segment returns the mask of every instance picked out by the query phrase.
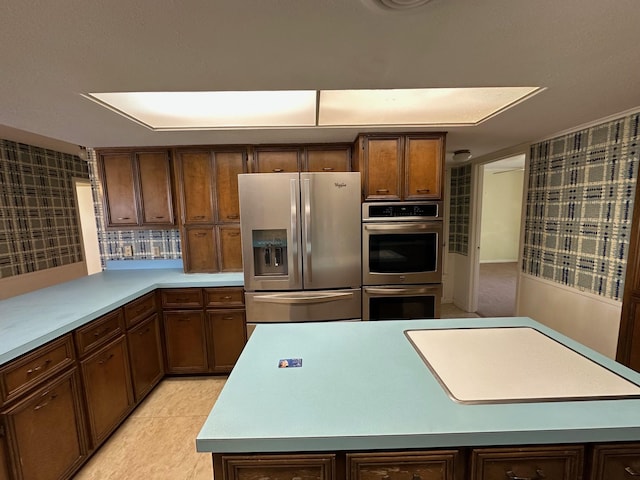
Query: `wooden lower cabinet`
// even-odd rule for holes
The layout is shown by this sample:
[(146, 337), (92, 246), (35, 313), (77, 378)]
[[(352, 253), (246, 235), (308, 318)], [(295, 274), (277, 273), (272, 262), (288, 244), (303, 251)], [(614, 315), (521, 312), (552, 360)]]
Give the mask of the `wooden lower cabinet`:
[(464, 457), (456, 450), (443, 450), (440, 451), (380, 453), (363, 453), (347, 454), (347, 480), (464, 480)]
[(633, 443), (631, 444), (607, 444), (594, 446), (592, 451), (591, 466), (591, 470), (589, 480), (628, 480), (633, 478), (640, 477), (640, 443)]
[(469, 480), (495, 480), (516, 479), (539, 480), (545, 479), (562, 480), (582, 480), (584, 457), (584, 447), (579, 445), (563, 446), (527, 447), (520, 448), (510, 447), (472, 449)]
[(183, 373), (206, 373), (208, 369), (208, 363), (204, 314), (203, 310), (178, 310), (164, 312), (164, 326), (166, 357), (166, 369), (168, 373), (178, 374)]
[(50, 381), (34, 392), (2, 411), (0, 424), (6, 427), (7, 447), (6, 453), (10, 453), (9, 470), (13, 473), (1, 478), (13, 478), (17, 480), (49, 480), (69, 478), (87, 456), (88, 448), (82, 403), (78, 369), (74, 367)]
[(334, 454), (309, 454), (307, 455), (251, 455), (243, 456), (239, 455), (227, 456), (214, 455), (214, 477), (221, 480), (310, 480), (334, 480), (336, 467)]
[[(9, 461), (7, 453), (7, 447), (4, 434), (0, 434), (0, 480), (10, 480), (9, 471)], [(0, 426), (3, 430), (6, 427)]]
[(81, 361), (81, 365), (90, 430), (93, 447), (97, 447), (120, 423), (130, 412), (134, 405), (134, 400), (127, 349), (124, 334), (115, 340)]
[(228, 309), (224, 310), (215, 310), (207, 311), (210, 359), (211, 370), (215, 372), (231, 372), (246, 343), (246, 330), (245, 309), (239, 309), (237, 310)]
[(127, 332), (127, 337), (134, 393), (136, 403), (140, 401), (161, 380), (164, 375), (164, 366), (158, 314), (154, 314)]

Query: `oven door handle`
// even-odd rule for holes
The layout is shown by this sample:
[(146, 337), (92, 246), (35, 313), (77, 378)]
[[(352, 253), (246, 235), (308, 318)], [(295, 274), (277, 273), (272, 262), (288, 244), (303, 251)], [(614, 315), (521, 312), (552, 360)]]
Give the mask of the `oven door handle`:
[(367, 224), (363, 225), (364, 230), (371, 231), (404, 231), (409, 232), (429, 230), (433, 230), (433, 228), (442, 222), (430, 222), (430, 223), (390, 224)]
[(375, 295), (393, 296), (394, 295), (419, 294), (430, 294), (434, 293), (434, 290), (430, 288), (399, 288), (387, 287), (383, 288), (367, 287), (363, 288), (364, 293)]
[(330, 302), (343, 300), (348, 298), (352, 298), (354, 294), (350, 292), (345, 293), (333, 293), (315, 294), (293, 295), (288, 294), (262, 295), (254, 296), (253, 299), (256, 302), (270, 303), (293, 304), (327, 303)]

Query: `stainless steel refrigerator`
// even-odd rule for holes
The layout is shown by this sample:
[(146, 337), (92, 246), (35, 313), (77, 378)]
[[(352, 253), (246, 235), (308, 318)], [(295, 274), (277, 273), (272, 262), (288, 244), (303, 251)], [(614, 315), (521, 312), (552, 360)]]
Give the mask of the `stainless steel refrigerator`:
[(239, 175), (240, 212), (247, 323), (341, 320), (359, 320), (361, 316), (361, 225), (360, 174), (356, 172), (322, 172), (318, 173), (264, 173)]

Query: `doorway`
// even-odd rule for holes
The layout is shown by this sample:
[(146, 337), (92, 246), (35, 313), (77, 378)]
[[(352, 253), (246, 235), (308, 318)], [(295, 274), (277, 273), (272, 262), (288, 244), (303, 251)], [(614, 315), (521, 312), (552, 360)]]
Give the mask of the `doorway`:
[(516, 315), (516, 299), (519, 261), (521, 257), (520, 244), (524, 182), (525, 154), (515, 156), (480, 165), (479, 174), (478, 205), (480, 205), (477, 218), (478, 245), (475, 268), (478, 273), (476, 288), (477, 299), (475, 312), (481, 317), (507, 317)]
[(91, 186), (89, 180), (75, 178), (74, 181), (77, 205), (79, 216), (84, 258), (86, 263), (87, 271), (87, 275), (98, 273), (102, 271), (97, 230), (96, 219), (94, 211), (94, 205)]

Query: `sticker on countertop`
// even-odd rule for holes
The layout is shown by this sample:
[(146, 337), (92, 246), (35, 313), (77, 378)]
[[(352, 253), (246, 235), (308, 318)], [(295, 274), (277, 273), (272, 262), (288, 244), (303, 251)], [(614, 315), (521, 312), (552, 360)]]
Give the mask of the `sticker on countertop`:
[(302, 358), (291, 358), (287, 359), (280, 359), (278, 364), (278, 368), (286, 368), (301, 367), (302, 365)]

